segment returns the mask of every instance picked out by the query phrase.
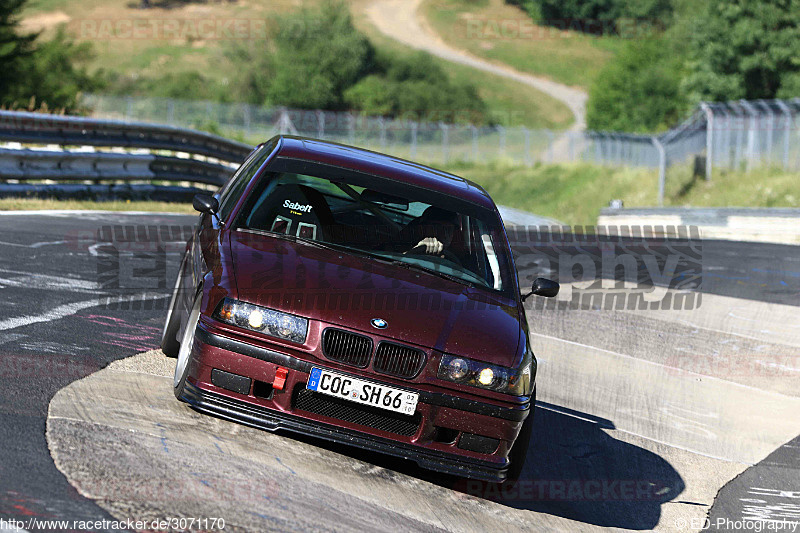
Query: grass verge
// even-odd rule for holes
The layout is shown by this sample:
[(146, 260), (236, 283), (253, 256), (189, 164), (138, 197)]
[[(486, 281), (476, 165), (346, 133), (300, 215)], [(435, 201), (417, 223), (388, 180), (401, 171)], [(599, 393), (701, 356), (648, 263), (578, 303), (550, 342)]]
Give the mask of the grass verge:
[(431, 26), (445, 42), (483, 58), (503, 63), (523, 72), (547, 77), (565, 84), (585, 88), (589, 87), (604, 65), (614, 54), (621, 44), (620, 39), (615, 37), (594, 37), (571, 31), (563, 31), (550, 27), (537, 26), (524, 11), (501, 0), (424, 0), (420, 12)]
[[(651, 207), (657, 204), (657, 171), (648, 169), (625, 169), (582, 164), (537, 165), (532, 167), (507, 165), (499, 163), (476, 164), (459, 162), (443, 169), (481, 184), (497, 203), (559, 220), (570, 225), (590, 225), (596, 223), (599, 212), (613, 199), (622, 199), (626, 207)], [(775, 169), (763, 169), (750, 172), (718, 172), (710, 183), (693, 177), (688, 167), (674, 167), (669, 171), (665, 194), (665, 206), (682, 207), (800, 207), (800, 194), (797, 188), (798, 174)], [(190, 204), (177, 203), (112, 201), (102, 202), (70, 200), (0, 199), (0, 210), (88, 209), (97, 210), (195, 213)]]
[[(595, 224), (601, 208), (607, 207), (611, 199), (622, 199), (626, 208), (657, 206), (658, 177), (656, 170), (605, 167), (587, 164), (538, 165), (531, 167), (496, 164), (472, 164), (453, 165), (446, 169), (482, 185), (497, 203), (556, 219), (571, 225)], [(674, 167), (669, 170), (666, 184), (664, 206), (671, 207), (800, 207), (800, 194), (797, 188), (798, 174), (775, 169), (762, 169), (751, 172), (717, 172), (711, 182), (695, 178), (688, 167)]]
[[(202, 29), (210, 21), (246, 23), (244, 30), (247, 38), (266, 50), (270, 48), (270, 33), (274, 28), (271, 22), (278, 15), (297, 8), (319, 4), (323, 0), (251, 0), (247, 2), (221, 2), (183, 3), (152, 1), (153, 6), (171, 5), (144, 10), (138, 8), (139, 0), (86, 0), (78, 3), (65, 0), (31, 0), (26, 6), (22, 25), (28, 30), (44, 31), (45, 36), (50, 35), (58, 24), (66, 24), (68, 32), (80, 41), (92, 41), (95, 55), (89, 65), (90, 71), (100, 69), (133, 80), (156, 79), (166, 74), (200, 72), (224, 93), (242, 67), (233, 63), (228, 52), (236, 41), (236, 37), (226, 37), (224, 24), (219, 34)], [(507, 126), (522, 125), (532, 128), (564, 129), (572, 122), (572, 116), (567, 107), (557, 100), (517, 82), (435, 58), (455, 83), (471, 83), (477, 86), (490, 114), (499, 124)], [(377, 48), (387, 49), (397, 54), (411, 54), (412, 50), (383, 36), (366, 19), (363, 13), (365, 0), (347, 0), (359, 27)], [(133, 32), (134, 28), (143, 28), (139, 37)]]
[(142, 201), (107, 201), (36, 199), (20, 198), (2, 198), (0, 202), (0, 211), (49, 210), (88, 210), (121, 211), (168, 212), (191, 214), (196, 213), (190, 203), (177, 203)]

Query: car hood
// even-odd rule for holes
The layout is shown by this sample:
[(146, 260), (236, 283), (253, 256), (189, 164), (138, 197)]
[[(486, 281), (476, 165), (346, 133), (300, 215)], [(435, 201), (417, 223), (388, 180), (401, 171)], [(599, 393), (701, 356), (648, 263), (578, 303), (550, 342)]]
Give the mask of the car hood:
[[(345, 253), (242, 231), (231, 233), (231, 249), (238, 295), (242, 300), (371, 334), (505, 366), (512, 366), (516, 361), (522, 329), (516, 304), (513, 300), (419, 271)], [(382, 331), (371, 326), (373, 318), (381, 318), (389, 323)]]

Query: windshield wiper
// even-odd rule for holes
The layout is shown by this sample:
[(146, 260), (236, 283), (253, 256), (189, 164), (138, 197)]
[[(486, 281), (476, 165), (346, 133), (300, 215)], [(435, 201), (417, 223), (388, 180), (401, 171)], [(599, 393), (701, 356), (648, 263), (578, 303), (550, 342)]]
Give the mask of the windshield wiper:
[(389, 263), (397, 261), (384, 256), (360, 249), (354, 248), (344, 245), (309, 239), (289, 234), (279, 233), (250, 228), (240, 228), (243, 230), (292, 242), (334, 251), (339, 251), (362, 257), (367, 257)]
[(391, 264), (400, 266), (409, 269), (419, 270), (454, 282), (472, 287), (477, 287), (477, 285), (460, 277), (445, 273), (432, 268), (425, 267), (417, 264), (395, 259), (388, 260)]

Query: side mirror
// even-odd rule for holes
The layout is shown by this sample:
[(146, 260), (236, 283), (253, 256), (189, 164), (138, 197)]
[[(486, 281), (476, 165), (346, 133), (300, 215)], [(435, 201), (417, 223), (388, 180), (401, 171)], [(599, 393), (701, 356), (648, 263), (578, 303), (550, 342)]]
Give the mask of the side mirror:
[(193, 199), (193, 208), (200, 212), (214, 215), (218, 212), (219, 206), (218, 200), (214, 196), (200, 193), (202, 194), (196, 194)]
[(545, 278), (536, 278), (533, 283), (531, 292), (522, 296), (522, 301), (525, 301), (530, 295), (536, 295), (546, 297), (554, 297), (558, 294), (560, 287), (559, 283)]
[(218, 215), (219, 205), (217, 198), (211, 195), (201, 193), (195, 195), (193, 199), (193, 208), (199, 212), (209, 214), (215, 217), (220, 225), (221, 226), (225, 225)]

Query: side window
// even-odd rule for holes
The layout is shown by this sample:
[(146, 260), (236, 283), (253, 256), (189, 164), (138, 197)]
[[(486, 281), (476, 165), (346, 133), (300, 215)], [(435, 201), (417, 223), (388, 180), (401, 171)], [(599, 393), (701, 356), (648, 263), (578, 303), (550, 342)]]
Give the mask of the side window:
[(220, 206), (219, 215), (221, 219), (226, 220), (231, 211), (234, 207), (243, 193), (251, 179), (257, 172), (275, 148), (275, 141), (265, 145), (248, 159), (226, 185), (220, 193)]

